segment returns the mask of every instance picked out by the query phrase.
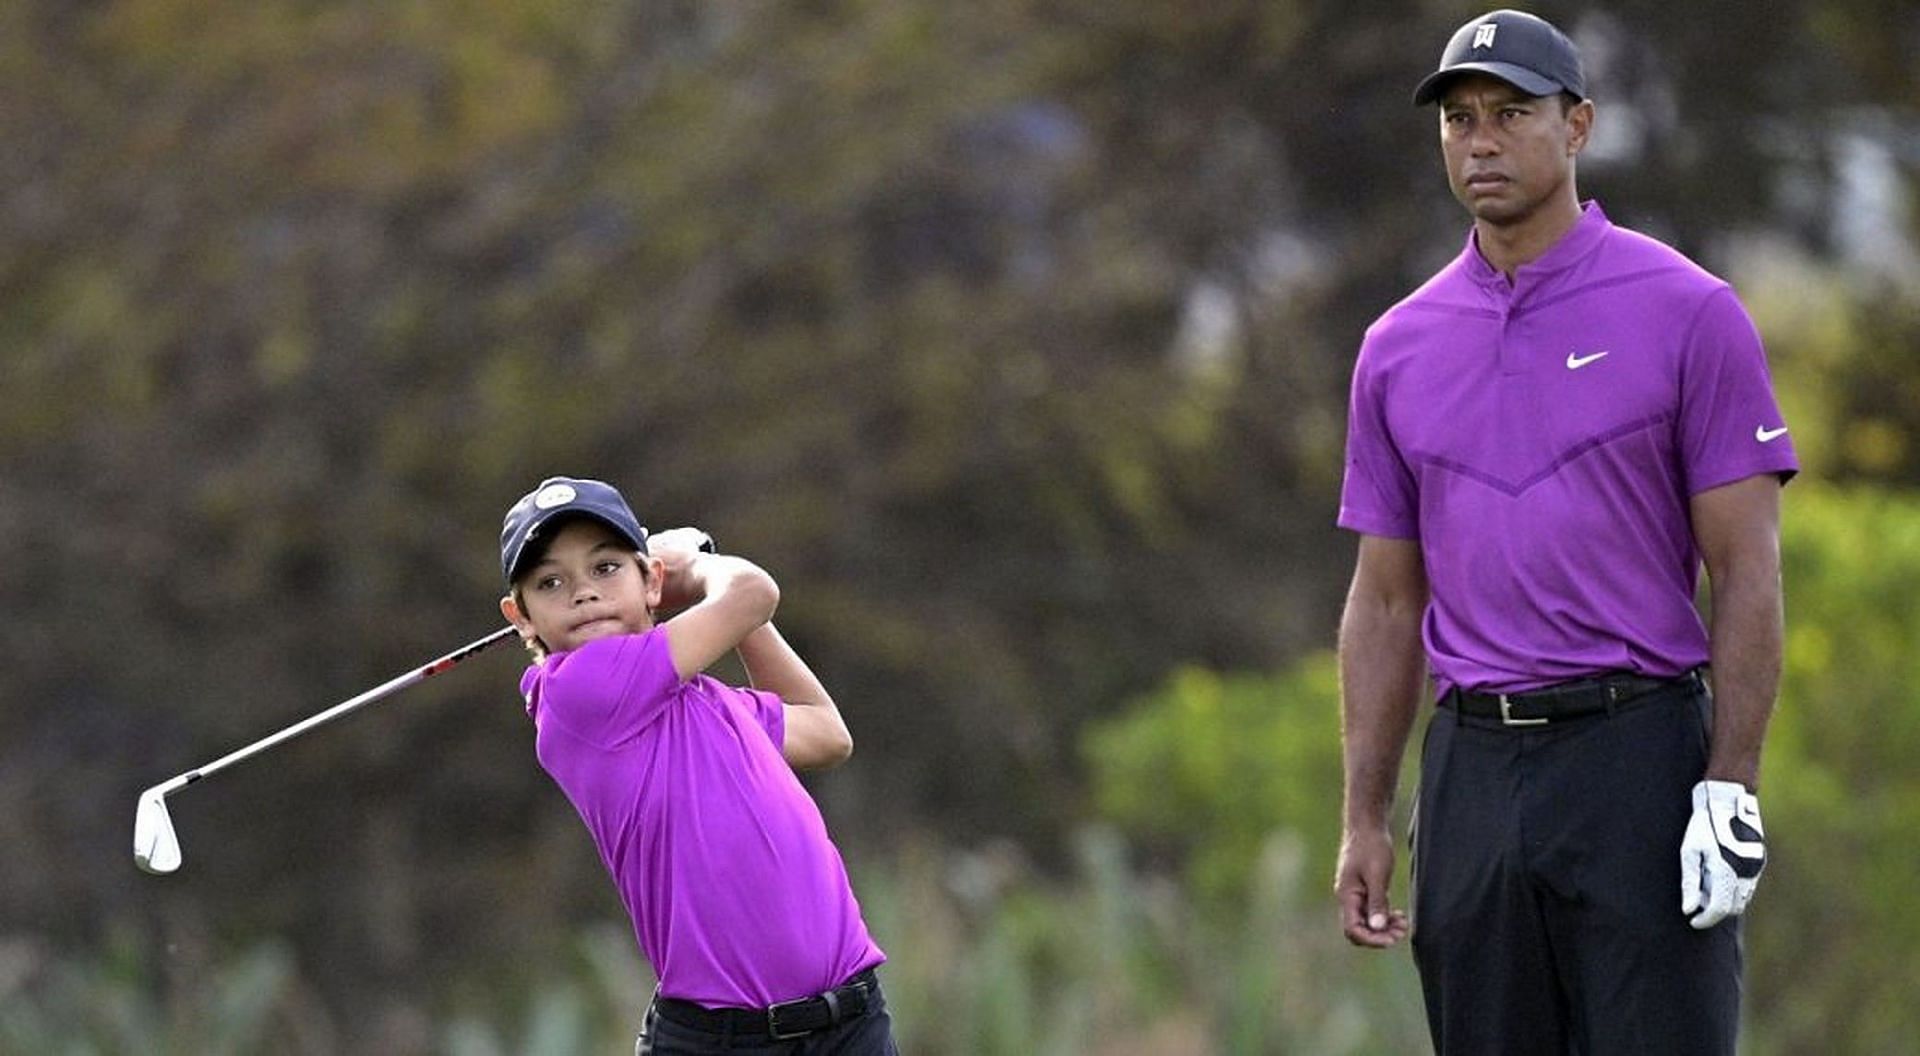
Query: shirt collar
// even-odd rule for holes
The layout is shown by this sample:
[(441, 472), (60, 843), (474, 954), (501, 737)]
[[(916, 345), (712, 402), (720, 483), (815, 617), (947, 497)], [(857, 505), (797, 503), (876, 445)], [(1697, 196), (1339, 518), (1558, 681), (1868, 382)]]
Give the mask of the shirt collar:
[[(1599, 246), (1612, 226), (1597, 200), (1588, 200), (1582, 204), (1582, 214), (1578, 222), (1540, 257), (1516, 269), (1512, 286), (1515, 290), (1533, 284), (1582, 260)], [(1463, 253), (1468, 271), (1475, 281), (1484, 286), (1507, 286), (1506, 276), (1489, 264), (1478, 248), (1476, 229), (1470, 228)]]

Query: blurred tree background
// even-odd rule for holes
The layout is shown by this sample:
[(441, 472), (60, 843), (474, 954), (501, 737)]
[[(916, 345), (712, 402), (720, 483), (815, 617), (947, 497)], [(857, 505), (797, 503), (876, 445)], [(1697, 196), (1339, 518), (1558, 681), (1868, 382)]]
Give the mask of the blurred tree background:
[[(892, 963), (887, 980), (909, 1051), (924, 1053), (1407, 1053), (1425, 1042), (1406, 955), (1347, 950), (1327, 891), (1338, 796), (1336, 688), (1327, 656), (1354, 543), (1334, 527), (1349, 367), (1363, 326), (1458, 250), (1466, 225), (1442, 178), (1431, 117), (1407, 98), (1471, 3), (1302, 0), (867, 2), (19, 0), (0, 7), (0, 598), (0, 661), (0, 1053), (626, 1052), (651, 984), (582, 827), (533, 761), (509, 649), (172, 799), (187, 866), (167, 879), (138, 875), (128, 852), (136, 793), (495, 627), (498, 518), (540, 476), (561, 472), (615, 480), (653, 527), (696, 522), (783, 582), (782, 623), (842, 699), (860, 748), (851, 764), (812, 780)], [(1538, 4), (1585, 49), (1601, 119), (1580, 180), (1618, 222), (1661, 236), (1735, 282), (1760, 323), (1807, 472), (1787, 492), (1789, 667), (1762, 792), (1776, 853), (1749, 927), (1749, 1051), (1899, 1052), (1920, 1030), (1911, 996), (1911, 840), (1920, 812), (1920, 144), (1920, 8), (1903, 0)]]

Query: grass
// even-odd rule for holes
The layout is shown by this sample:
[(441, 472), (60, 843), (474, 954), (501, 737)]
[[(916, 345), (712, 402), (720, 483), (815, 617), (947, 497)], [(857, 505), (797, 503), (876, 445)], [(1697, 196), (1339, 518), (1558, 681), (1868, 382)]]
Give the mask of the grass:
[[(1243, 906), (1205, 908), (1172, 879), (1137, 867), (1124, 841), (1112, 829), (1091, 826), (1075, 834), (1070, 875), (1041, 877), (1012, 848), (905, 847), (883, 866), (856, 862), (856, 882), (872, 929), (891, 957), (882, 974), (902, 1050), (923, 1056), (1017, 1053), (1027, 1056), (1225, 1056), (1287, 1052), (1332, 1056), (1418, 1052), (1426, 1044), (1415, 982), (1404, 954), (1366, 954), (1346, 947), (1298, 839), (1276, 833), (1260, 856), (1252, 895)], [(653, 983), (624, 921), (603, 921), (580, 930), (560, 965), (523, 966), (507, 951), (469, 978), (437, 980), (431, 991), (439, 1005), (372, 1022), (322, 1004), (285, 943), (268, 939), (242, 949), (199, 954), (205, 970), (184, 971), (126, 928), (90, 954), (63, 957), (19, 941), (0, 949), (0, 1054), (208, 1056), (227, 1054), (433, 1053), (448, 1056), (539, 1056), (628, 1052)]]

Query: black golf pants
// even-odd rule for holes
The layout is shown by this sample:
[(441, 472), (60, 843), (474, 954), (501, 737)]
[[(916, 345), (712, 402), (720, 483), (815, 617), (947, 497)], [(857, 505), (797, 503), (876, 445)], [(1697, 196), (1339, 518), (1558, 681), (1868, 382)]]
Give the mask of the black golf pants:
[(1615, 712), (1536, 727), (1514, 727), (1438, 709), (1426, 733), (1413, 831), (1413, 946), (1435, 1048), (1441, 1056), (1734, 1056), (1742, 960), (1738, 917), (1705, 931), (1694, 931), (1680, 912), (1679, 846), (1691, 812), (1690, 789), (1704, 775), (1710, 702), (1696, 682), (1662, 689)]

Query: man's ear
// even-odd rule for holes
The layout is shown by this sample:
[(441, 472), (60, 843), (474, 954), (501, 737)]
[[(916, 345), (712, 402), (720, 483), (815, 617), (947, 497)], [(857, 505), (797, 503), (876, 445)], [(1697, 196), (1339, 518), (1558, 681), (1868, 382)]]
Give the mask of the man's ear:
[(1567, 120), (1570, 130), (1568, 144), (1569, 155), (1578, 155), (1586, 146), (1590, 138), (1596, 116), (1596, 110), (1592, 101), (1588, 98), (1577, 103), (1567, 111)]

